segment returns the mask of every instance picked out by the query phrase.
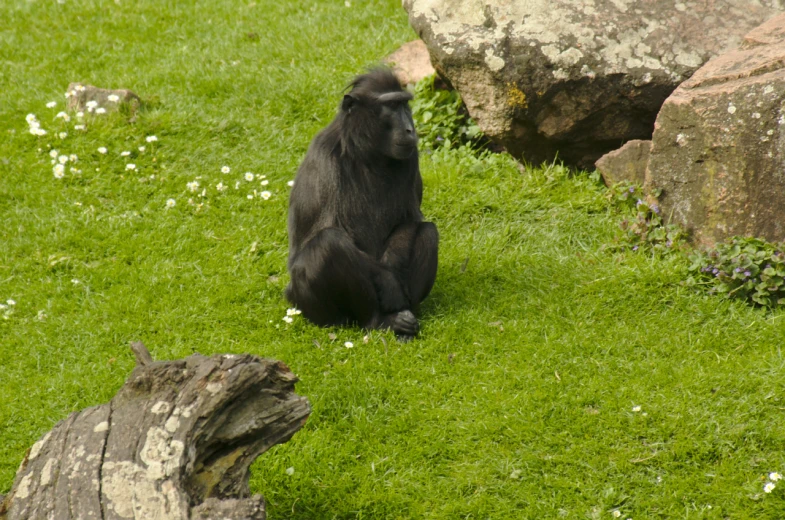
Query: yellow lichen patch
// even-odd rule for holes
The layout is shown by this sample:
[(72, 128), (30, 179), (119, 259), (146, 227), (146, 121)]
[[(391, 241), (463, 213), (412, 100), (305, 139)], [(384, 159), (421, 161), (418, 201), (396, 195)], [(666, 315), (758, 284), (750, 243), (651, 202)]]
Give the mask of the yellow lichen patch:
[(507, 103), (511, 106), (518, 108), (528, 108), (528, 104), (525, 93), (520, 90), (517, 85), (511, 82), (507, 82)]

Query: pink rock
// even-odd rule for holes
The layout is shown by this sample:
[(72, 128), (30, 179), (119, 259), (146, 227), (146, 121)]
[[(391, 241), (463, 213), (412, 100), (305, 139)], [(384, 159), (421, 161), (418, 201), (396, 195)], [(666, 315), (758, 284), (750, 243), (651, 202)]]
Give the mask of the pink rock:
[(645, 188), (651, 193), (660, 192), (659, 199), (663, 214), (690, 231), (697, 244), (710, 245), (734, 235), (755, 236), (774, 241), (785, 240), (785, 40), (777, 35), (785, 34), (785, 16), (778, 16), (748, 33), (744, 48), (727, 52), (709, 61), (667, 99), (657, 118), (646, 176)]
[(435, 74), (435, 70), (431, 63), (427, 48), (422, 40), (414, 40), (403, 45), (397, 50), (385, 58), (384, 62), (391, 66), (393, 71), (403, 85), (413, 84), (430, 75)]

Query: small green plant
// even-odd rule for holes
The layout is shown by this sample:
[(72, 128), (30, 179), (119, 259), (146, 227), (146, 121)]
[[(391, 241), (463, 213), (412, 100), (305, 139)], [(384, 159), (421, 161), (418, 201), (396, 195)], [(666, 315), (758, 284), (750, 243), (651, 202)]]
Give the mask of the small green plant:
[(469, 116), (457, 91), (440, 89), (434, 86), (435, 75), (432, 75), (415, 84), (414, 98), (411, 103), (412, 114), (420, 140), (420, 147), (423, 151), (441, 148), (450, 148), (462, 145), (477, 145), (481, 143), (483, 135), (480, 129)]
[(771, 243), (755, 238), (734, 237), (710, 250), (697, 252), (691, 256), (692, 263), (690, 270), (693, 274), (688, 280), (689, 284), (709, 286), (712, 293), (723, 294), (730, 298), (739, 298), (752, 301), (762, 306), (768, 307), (785, 306), (785, 243)]
[(683, 244), (686, 237), (685, 233), (677, 224), (665, 224), (662, 218), (661, 211), (658, 204), (645, 201), (642, 189), (639, 185), (625, 182), (613, 186), (609, 190), (607, 196), (613, 205), (622, 209), (634, 212), (634, 216), (623, 220), (620, 225), (624, 233), (623, 241), (629, 245), (634, 252), (643, 249), (663, 254), (675, 251)]

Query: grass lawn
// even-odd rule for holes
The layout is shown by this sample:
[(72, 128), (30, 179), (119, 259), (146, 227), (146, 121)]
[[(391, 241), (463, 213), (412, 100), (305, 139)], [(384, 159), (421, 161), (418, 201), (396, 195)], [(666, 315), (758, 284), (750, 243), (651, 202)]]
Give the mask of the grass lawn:
[[(141, 339), (159, 360), (202, 354), (248, 352), (285, 361), (301, 379), (296, 391), (310, 399), (314, 414), (291, 441), (264, 454), (253, 466), (251, 488), (268, 498), (270, 519), (393, 518), (614, 518), (617, 509), (623, 518), (780, 518), (785, 507), (785, 484), (763, 493), (767, 473), (785, 470), (783, 347), (785, 313), (759, 310), (684, 287), (687, 261), (676, 255), (664, 258), (612, 248), (622, 216), (609, 206), (602, 188), (583, 174), (556, 167), (520, 169), (504, 154), (480, 159), (459, 152), (423, 154), (424, 213), (441, 231), (440, 270), (434, 291), (423, 307), (421, 338), (405, 345), (375, 331), (364, 344), (362, 330), (320, 330), (300, 318), (285, 324), (287, 186), (313, 135), (332, 118), (348, 79), (414, 36), (398, 0), (258, 1), (88, 0), (6, 0), (0, 4), (0, 302), (16, 301), (0, 313), (0, 494), (8, 491), (27, 447), (70, 412), (110, 400), (134, 366), (128, 342)], [(85, 132), (54, 116), (64, 108), (66, 86), (73, 81), (137, 91), (149, 104), (132, 124), (119, 115), (87, 116)], [(50, 150), (79, 156), (61, 180), (53, 177)], [(33, 112), (49, 134), (38, 138), (28, 133), (25, 115)]]

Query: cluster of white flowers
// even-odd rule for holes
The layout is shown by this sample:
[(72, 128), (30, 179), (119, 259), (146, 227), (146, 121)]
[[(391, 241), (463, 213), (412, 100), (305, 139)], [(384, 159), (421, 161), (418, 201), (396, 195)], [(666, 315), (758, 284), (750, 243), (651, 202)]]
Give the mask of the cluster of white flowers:
[[(74, 154), (66, 155), (60, 155), (56, 149), (52, 149), (49, 153), (53, 167), (53, 174), (55, 178), (62, 179), (65, 175), (65, 166), (68, 162), (75, 163), (78, 161), (78, 156)], [(81, 173), (81, 170), (71, 166), (70, 172), (77, 174)]]
[(3, 311), (3, 319), (8, 320), (13, 313), (13, 309), (16, 304), (16, 301), (12, 299), (8, 299), (5, 303), (0, 303), (0, 311)]
[(301, 314), (301, 310), (294, 308), (289, 308), (286, 312), (287, 316), (283, 317), (283, 321), (287, 323), (292, 323), (293, 321), (293, 317), (294, 317)]
[(149, 135), (151, 136), (147, 136), (145, 140), (149, 143), (158, 141), (158, 138), (154, 135)]
[(768, 481), (764, 485), (763, 489), (766, 494), (771, 493), (776, 487), (776, 482), (782, 479), (782, 475), (777, 472), (772, 472), (768, 474)]
[(76, 96), (78, 92), (84, 92), (87, 88), (80, 84), (78, 84), (74, 89), (65, 93), (65, 98)]
[(41, 127), (39, 122), (34, 114), (29, 114), (26, 116), (26, 120), (29, 126), (29, 130), (30, 134), (37, 136), (42, 136), (47, 134), (46, 130)]

